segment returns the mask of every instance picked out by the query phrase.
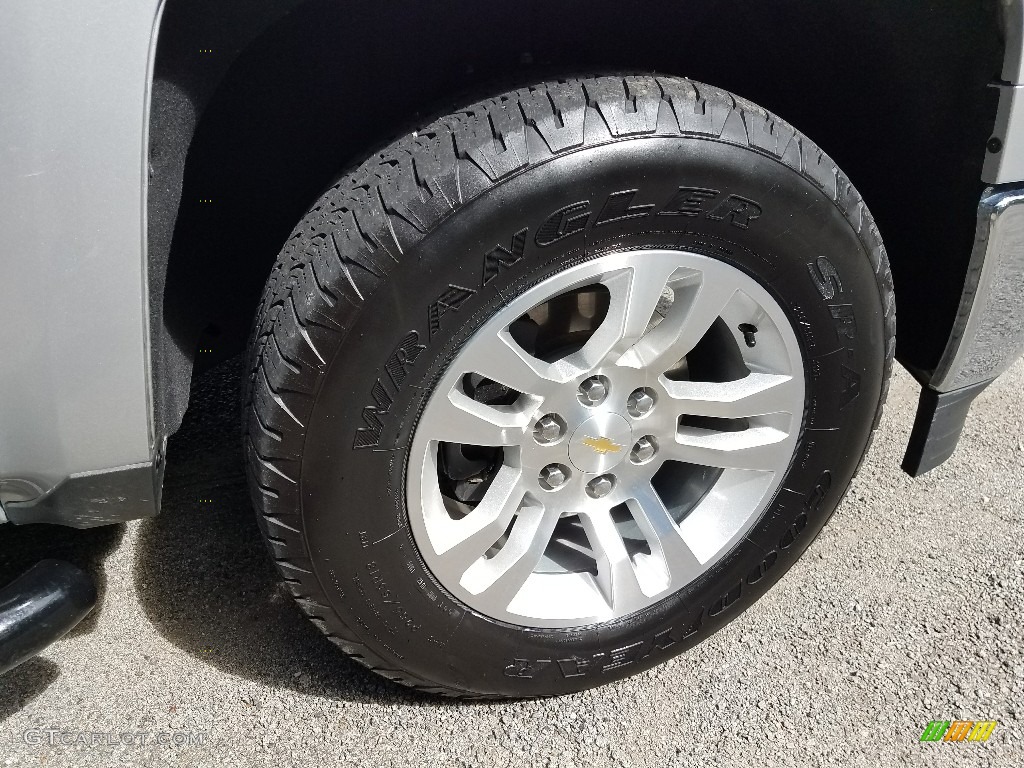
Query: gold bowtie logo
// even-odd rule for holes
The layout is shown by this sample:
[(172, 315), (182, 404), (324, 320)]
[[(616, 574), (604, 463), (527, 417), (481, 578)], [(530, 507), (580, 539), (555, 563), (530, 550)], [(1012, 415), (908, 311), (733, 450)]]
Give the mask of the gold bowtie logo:
[(614, 452), (619, 452), (624, 447), (605, 437), (588, 437), (583, 438), (582, 443), (602, 455)]

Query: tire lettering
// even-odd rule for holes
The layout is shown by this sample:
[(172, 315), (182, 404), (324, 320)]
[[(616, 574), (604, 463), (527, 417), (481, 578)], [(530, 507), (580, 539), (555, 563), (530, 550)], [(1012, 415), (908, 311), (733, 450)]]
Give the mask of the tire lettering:
[(840, 370), (844, 383), (841, 398), (840, 410), (844, 409), (858, 397), (860, 393), (860, 375), (856, 372), (842, 365)]
[(840, 341), (847, 340), (855, 340), (857, 331), (854, 308), (852, 304), (844, 304), (842, 305), (829, 305), (829, 310), (834, 322), (836, 334)]
[(585, 657), (574, 656), (568, 659), (562, 659), (556, 661), (564, 677), (569, 678), (583, 676), (600, 665), (606, 654), (599, 653), (592, 656), (584, 658)]
[(374, 383), (371, 390), (372, 405), (365, 406), (362, 411), (362, 420), (365, 426), (357, 427), (353, 440), (353, 449), (373, 448), (378, 446), (384, 426), (382, 418), (389, 413), (394, 402), (394, 398), (385, 385), (389, 380), (396, 394), (407, 379), (409, 370), (426, 346), (419, 343), (419, 333), (411, 330), (399, 343), (385, 362), (384, 368), (388, 377), (379, 376)]
[(639, 190), (634, 189), (613, 193), (607, 199), (595, 223), (595, 227), (627, 219), (647, 216), (654, 207), (654, 203), (634, 206), (630, 205)]
[(633, 663), (639, 657), (639, 653), (643, 645), (642, 641), (614, 650), (609, 653), (608, 663), (603, 667), (602, 672), (620, 668)]
[(719, 190), (703, 188), (683, 187), (681, 186), (658, 212), (658, 216), (670, 216), (674, 215), (689, 216), (697, 216), (703, 212), (703, 206), (720, 194)]
[(818, 291), (825, 300), (832, 300), (837, 293), (842, 293), (843, 289), (839, 274), (835, 267), (825, 256), (817, 258), (815, 262), (806, 264), (808, 272)]
[(357, 428), (352, 448), (366, 448), (378, 445), (383, 427), (383, 423), (379, 417), (388, 413), (394, 401), (380, 380), (376, 380), (371, 392), (375, 405), (363, 407), (362, 418), (366, 426)]
[(807, 513), (812, 513), (817, 512), (831, 487), (832, 483), (832, 473), (826, 469), (819, 476), (814, 487), (805, 502), (805, 509)]
[(498, 275), (502, 268), (508, 269), (524, 258), (526, 238), (528, 231), (525, 227), (514, 235), (509, 248), (499, 245), (484, 255), (483, 274), (481, 287), (485, 286)]
[(760, 217), (763, 211), (762, 207), (753, 200), (736, 195), (730, 195), (708, 214), (707, 218), (718, 221), (728, 219), (731, 225), (743, 229), (748, 229), (751, 222)]
[(801, 532), (806, 526), (807, 520), (807, 516), (806, 512), (801, 512), (796, 518), (780, 539), (778, 546), (778, 551), (784, 551), (790, 547), (796, 540)]
[(741, 581), (734, 586), (730, 591), (721, 597), (714, 603), (708, 611), (708, 616), (716, 616), (721, 613), (740, 598), (742, 591), (743, 582)]
[(773, 551), (766, 556), (748, 576), (746, 581), (749, 586), (755, 584), (763, 578), (775, 563), (778, 556), (777, 552)]
[(697, 633), (702, 625), (704, 613), (702, 612), (692, 624), (672, 627), (661, 631), (654, 636), (652, 652), (656, 649), (664, 651), (669, 649), (678, 643)]
[(452, 311), (456, 311), (476, 292), (471, 289), (451, 284), (428, 308), (428, 334), (431, 339), (441, 328), (441, 321), (444, 315)]
[(419, 333), (411, 330), (403, 339), (392, 353), (385, 364), (385, 368), (396, 391), (400, 389), (407, 376), (408, 370), (426, 346), (419, 343)]
[(813, 327), (807, 319), (806, 313), (801, 306), (797, 304), (792, 304), (792, 311), (797, 315), (797, 328), (804, 336), (807, 347), (813, 351), (816, 347), (816, 341)]
[(539, 247), (544, 247), (584, 230), (588, 223), (591, 215), (590, 206), (590, 201), (584, 200), (562, 208), (550, 215), (540, 227), (535, 237), (535, 242)]
[(533, 660), (517, 658), (510, 661), (504, 668), (504, 674), (509, 677), (532, 679), (539, 670), (539, 665), (548, 665), (552, 663), (550, 659)]

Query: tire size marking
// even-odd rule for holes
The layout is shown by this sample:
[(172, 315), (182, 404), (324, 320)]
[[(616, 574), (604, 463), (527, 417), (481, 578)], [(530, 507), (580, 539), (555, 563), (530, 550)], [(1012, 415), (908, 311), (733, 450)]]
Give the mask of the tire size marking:
[[(376, 562), (372, 560), (366, 563), (365, 568), (370, 581), (378, 590), (380, 602), (388, 607), (404, 628), (412, 632), (419, 630), (420, 626), (412, 617), (385, 580), (382, 570)], [(371, 608), (376, 613), (384, 626), (393, 636), (397, 633), (372, 604)]]
[[(382, 614), (364, 588), (362, 580), (357, 572), (354, 576), (355, 586), (363, 602), (370, 610), (383, 627), (393, 636), (397, 636), (396, 629), (389, 624), (386, 617)], [(357, 615), (355, 617), (357, 622), (363, 629), (367, 635), (371, 636), (384, 648), (399, 660), (404, 660), (405, 656), (395, 649), (376, 632), (364, 618)]]

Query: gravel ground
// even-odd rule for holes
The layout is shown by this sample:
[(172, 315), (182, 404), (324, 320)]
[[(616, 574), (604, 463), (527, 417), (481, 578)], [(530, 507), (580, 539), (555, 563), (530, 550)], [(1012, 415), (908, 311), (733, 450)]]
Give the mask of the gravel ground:
[[(57, 554), (91, 569), (101, 587), (102, 605), (74, 634), (0, 680), (0, 765), (305, 765), (309, 764), (551, 766), (735, 765), (952, 766), (1024, 766), (1020, 709), (1024, 695), (1024, 636), (1020, 622), (1024, 590), (1024, 432), (1024, 365), (1019, 365), (979, 397), (955, 458), (916, 482), (898, 470), (916, 402), (916, 386), (898, 371), (886, 415), (867, 462), (829, 526), (800, 563), (759, 603), (706, 643), (665, 665), (619, 684), (559, 699), (497, 704), (464, 704), (417, 695), (378, 678), (339, 655), (278, 588), (247, 499), (236, 436), (237, 362), (204, 376), (184, 428), (171, 443), (162, 516), (149, 521), (80, 533), (45, 527), (0, 527), (0, 584), (43, 554)], [(917, 742), (928, 720), (956, 718), (1000, 721), (988, 744)], [(106, 743), (123, 733), (163, 733), (186, 744), (113, 746)]]

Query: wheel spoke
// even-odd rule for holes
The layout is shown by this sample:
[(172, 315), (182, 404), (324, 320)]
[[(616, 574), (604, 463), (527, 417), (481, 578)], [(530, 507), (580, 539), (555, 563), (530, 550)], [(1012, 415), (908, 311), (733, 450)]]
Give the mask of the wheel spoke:
[(702, 572), (702, 565), (683, 539), (677, 526), (659, 496), (648, 482), (635, 491), (634, 497), (626, 502), (651, 548), (653, 554), (662, 560), (669, 582), (679, 585), (688, 583)]
[(597, 584), (605, 599), (615, 612), (630, 611), (643, 604), (646, 600), (641, 588), (633, 565), (622, 538), (613, 521), (609, 509), (580, 512), (580, 518), (586, 532), (597, 563)]
[(666, 392), (672, 400), (672, 405), (678, 414), (725, 418), (742, 418), (781, 412), (794, 413), (795, 409), (802, 407), (799, 389), (799, 381), (790, 376), (773, 374), (752, 373), (740, 380), (725, 382), (674, 381), (662, 378), (662, 383)]
[(478, 343), (466, 346), (458, 358), (460, 366), (465, 373), (476, 373), (523, 393), (541, 396), (555, 383), (568, 377), (559, 377), (556, 367), (528, 354), (505, 330), (497, 334), (485, 343)]
[(507, 446), (520, 444), (530, 416), (528, 412), (515, 406), (494, 406), (478, 402), (457, 390), (452, 390), (447, 398), (438, 398), (431, 411), (429, 428), (432, 438), (446, 442), (482, 446)]
[(445, 526), (445, 537), (437, 548), (438, 554), (443, 556), (444, 571), (459, 580), (470, 566), (479, 559), (495, 544), (505, 531), (524, 499), (525, 492), (521, 483), (522, 469), (503, 465), (496, 474), (483, 498), (468, 515)]
[(724, 468), (766, 471), (778, 470), (782, 456), (780, 444), (789, 437), (787, 432), (764, 425), (737, 432), (719, 432), (681, 427), (674, 443), (664, 448), (665, 458), (697, 465)]
[(485, 595), (487, 599), (506, 608), (521, 590), (526, 580), (536, 568), (549, 544), (559, 517), (558, 510), (548, 510), (539, 505), (524, 506), (519, 512), (508, 539), (498, 552), (491, 559), (479, 559), (470, 566), (461, 579), (461, 584), (475, 594)]
[(703, 337), (711, 326), (719, 317), (736, 292), (735, 282), (721, 275), (719, 269), (710, 269), (704, 272), (692, 274), (673, 286), (675, 298), (664, 320), (641, 339), (629, 353), (630, 366), (648, 367), (655, 371), (667, 370), (690, 352)]
[(643, 337), (662, 297), (670, 277), (678, 268), (677, 262), (666, 259), (653, 258), (637, 261), (634, 265), (605, 275), (600, 282), (609, 290), (610, 298), (608, 311), (603, 321), (581, 350), (574, 355), (576, 366), (584, 370), (589, 370), (604, 362), (614, 363)]

